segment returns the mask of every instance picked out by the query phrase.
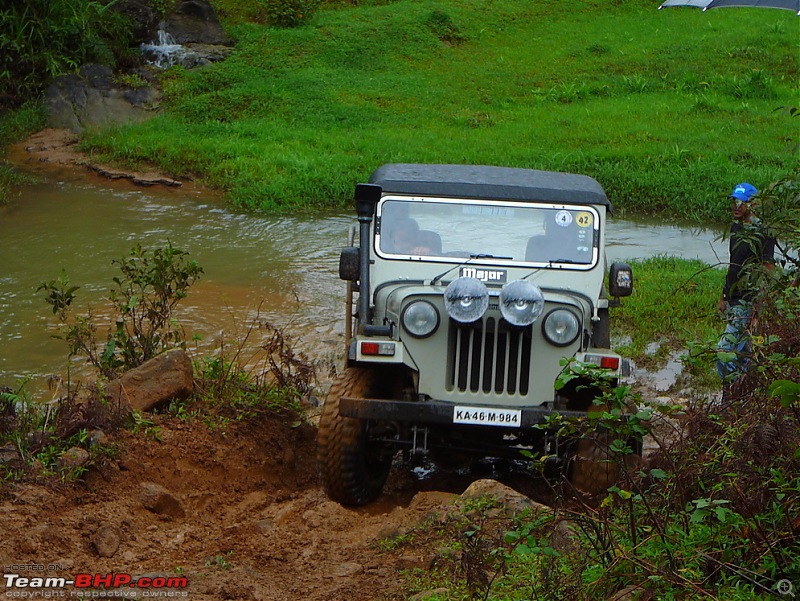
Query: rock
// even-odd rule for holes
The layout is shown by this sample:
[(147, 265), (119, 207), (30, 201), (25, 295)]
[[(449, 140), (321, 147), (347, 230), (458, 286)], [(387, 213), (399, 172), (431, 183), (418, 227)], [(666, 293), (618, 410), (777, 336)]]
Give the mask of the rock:
[(0, 465), (4, 465), (13, 468), (17, 468), (21, 466), (21, 458), (15, 444), (13, 443), (8, 443), (1, 447), (0, 448)]
[(511, 488), (491, 479), (482, 479), (474, 482), (463, 492), (459, 499), (462, 504), (465, 501), (486, 498), (490, 498), (497, 501), (512, 515), (516, 515), (527, 510), (543, 510), (551, 512), (551, 508), (533, 501), (529, 498), (516, 491)]
[(70, 470), (82, 467), (89, 461), (89, 453), (84, 449), (77, 447), (72, 447), (62, 454), (57, 461), (57, 465), (60, 470)]
[(154, 65), (159, 68), (165, 68), (176, 65), (189, 69), (200, 67), (224, 60), (231, 54), (233, 48), (217, 45), (191, 43), (183, 45), (175, 44), (170, 45), (142, 44), (142, 55), (149, 65)]
[(108, 436), (103, 431), (99, 429), (95, 429), (89, 433), (88, 437), (88, 441), (91, 446), (100, 446), (104, 445), (108, 443)]
[(142, 503), (145, 508), (155, 513), (162, 515), (167, 515), (176, 518), (181, 518), (185, 517), (185, 511), (181, 502), (169, 491), (164, 487), (156, 483), (149, 482), (145, 482), (141, 484), (143, 493)]
[(170, 187), (178, 187), (182, 185), (182, 182), (156, 173), (133, 173), (116, 169), (101, 165), (89, 164), (85, 164), (88, 168), (96, 172), (97, 174), (112, 180), (123, 179), (127, 179), (136, 185), (145, 186), (164, 185)]
[(133, 25), (133, 30), (134, 40), (139, 41), (146, 41), (152, 38), (155, 32), (158, 28), (160, 17), (159, 13), (150, 0), (119, 0), (112, 5), (112, 9), (126, 16)]
[(629, 585), (613, 594), (608, 599), (608, 601), (648, 601), (653, 598), (652, 592), (638, 585)]
[(147, 361), (138, 367), (128, 371), (119, 378), (108, 383), (105, 388), (106, 398), (111, 402), (120, 406), (127, 406), (136, 411), (149, 411), (173, 399), (187, 397), (193, 390), (193, 367), (189, 356), (183, 349), (172, 349)]
[(230, 46), (233, 42), (225, 33), (210, 3), (206, 0), (180, 0), (176, 5), (175, 9), (164, 21), (162, 29), (170, 33), (177, 43), (182, 44), (194, 43), (201, 44)]
[(577, 524), (572, 520), (561, 519), (557, 522), (551, 536), (551, 541), (552, 548), (564, 555), (575, 554), (579, 553), (581, 549), (579, 537), (577, 530)]
[(107, 558), (113, 557), (119, 548), (120, 544), (120, 538), (115, 528), (110, 525), (102, 525), (97, 531), (94, 536), (93, 542), (98, 555)]
[(150, 117), (160, 101), (161, 93), (156, 87), (149, 85), (133, 88), (115, 83), (112, 70), (107, 66), (88, 64), (81, 67), (79, 73), (62, 76), (54, 79), (46, 91), (45, 98), (49, 127), (71, 130), (77, 134), (89, 127), (114, 126), (134, 122), (140, 122)]

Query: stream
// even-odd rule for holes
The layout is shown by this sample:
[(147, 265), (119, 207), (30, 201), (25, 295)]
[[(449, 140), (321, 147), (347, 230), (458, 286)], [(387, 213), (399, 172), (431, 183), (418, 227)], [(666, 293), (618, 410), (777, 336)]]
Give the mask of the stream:
[[(0, 384), (16, 388), (21, 378), (29, 378), (35, 387), (49, 375), (67, 373), (67, 343), (52, 336), (59, 334), (58, 323), (37, 286), (58, 277), (64, 269), (72, 285), (79, 286), (73, 309), (82, 315), (90, 304), (99, 315), (109, 311), (103, 298), (118, 270), (111, 261), (126, 256), (137, 243), (148, 249), (170, 244), (189, 253), (205, 272), (178, 307), (178, 318), (195, 340), (190, 344), (203, 354), (210, 354), (222, 344), (230, 351), (247, 335), (248, 325), (257, 317), (285, 330), (295, 341), (296, 348), (317, 361), (338, 360), (344, 339), (344, 283), (338, 279), (339, 250), (347, 244), (348, 226), (356, 220), (353, 213), (345, 211), (274, 216), (240, 212), (218, 199), (165, 188), (136, 188), (126, 183), (55, 176), (23, 187), (0, 211)], [(609, 260), (668, 255), (699, 259), (712, 265), (725, 260), (727, 251), (718, 230), (612, 219), (606, 233)], [(257, 344), (268, 333), (257, 330), (249, 333), (248, 345)]]

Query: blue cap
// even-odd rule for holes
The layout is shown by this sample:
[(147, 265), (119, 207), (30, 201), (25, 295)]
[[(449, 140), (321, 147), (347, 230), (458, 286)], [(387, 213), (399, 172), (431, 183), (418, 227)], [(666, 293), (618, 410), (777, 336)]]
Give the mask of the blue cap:
[(741, 183), (736, 185), (733, 191), (730, 195), (733, 198), (746, 202), (750, 201), (751, 198), (758, 193), (758, 190), (752, 185), (748, 183)]

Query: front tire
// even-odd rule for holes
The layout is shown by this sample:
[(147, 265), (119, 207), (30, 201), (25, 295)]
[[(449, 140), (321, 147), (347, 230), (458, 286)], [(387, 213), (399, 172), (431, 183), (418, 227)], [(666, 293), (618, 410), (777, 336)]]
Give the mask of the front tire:
[(318, 461), (325, 491), (331, 499), (347, 506), (361, 506), (375, 500), (381, 492), (388, 476), (394, 452), (387, 444), (370, 440), (370, 421), (355, 418), (343, 417), (338, 414), (341, 397), (363, 398), (373, 396), (379, 383), (376, 371), (362, 368), (347, 368), (333, 383), (326, 398), (321, 415), (318, 433)]
[(600, 432), (594, 432), (591, 436), (579, 439), (575, 443), (575, 448), (569, 460), (568, 477), (570, 482), (575, 489), (593, 495), (603, 492), (616, 483), (619, 477), (619, 468), (611, 455), (609, 447), (611, 436), (607, 430)]
[(641, 450), (636, 444), (630, 445), (634, 453), (622, 455), (612, 452), (610, 446), (615, 438), (611, 431), (600, 429), (587, 436), (576, 441), (574, 450), (569, 458), (568, 475), (569, 481), (574, 488), (580, 491), (594, 496), (606, 492), (608, 488), (618, 483), (625, 472), (634, 471), (641, 462)]

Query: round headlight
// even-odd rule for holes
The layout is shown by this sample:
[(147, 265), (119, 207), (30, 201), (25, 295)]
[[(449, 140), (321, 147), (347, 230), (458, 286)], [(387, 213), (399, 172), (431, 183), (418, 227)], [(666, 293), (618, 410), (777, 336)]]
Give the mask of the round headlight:
[(503, 316), (510, 324), (517, 326), (526, 326), (531, 324), (539, 318), (544, 309), (544, 297), (540, 289), (535, 285), (525, 280), (515, 280), (504, 286), (500, 294), (500, 309)]
[(563, 309), (555, 309), (549, 313), (544, 319), (542, 326), (542, 330), (544, 335), (549, 342), (557, 346), (566, 346), (575, 341), (580, 332), (580, 322), (577, 316), (571, 311)]
[(437, 330), (439, 323), (439, 314), (435, 307), (430, 303), (426, 301), (415, 301), (406, 306), (402, 313), (401, 319), (405, 330), (414, 337), (423, 338), (431, 335)]
[(444, 294), (445, 307), (449, 316), (460, 323), (471, 323), (482, 317), (488, 307), (489, 300), (488, 295), (488, 290), (482, 282), (475, 278), (461, 277), (451, 282), (447, 287)]

